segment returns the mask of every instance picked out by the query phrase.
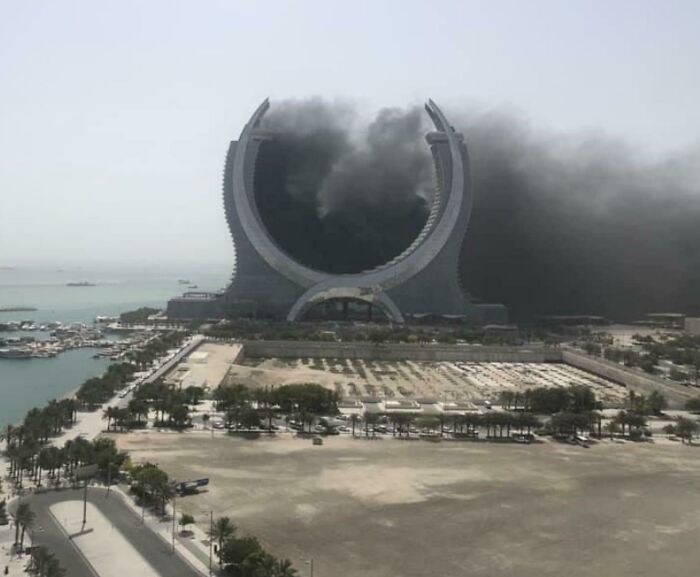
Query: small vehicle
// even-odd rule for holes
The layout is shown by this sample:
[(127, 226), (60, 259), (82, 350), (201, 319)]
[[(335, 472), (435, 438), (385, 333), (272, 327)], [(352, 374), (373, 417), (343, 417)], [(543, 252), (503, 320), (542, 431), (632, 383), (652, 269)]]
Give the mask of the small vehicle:
[(577, 444), (585, 448), (589, 448), (590, 444), (590, 439), (582, 435), (576, 435), (574, 439), (574, 444)]

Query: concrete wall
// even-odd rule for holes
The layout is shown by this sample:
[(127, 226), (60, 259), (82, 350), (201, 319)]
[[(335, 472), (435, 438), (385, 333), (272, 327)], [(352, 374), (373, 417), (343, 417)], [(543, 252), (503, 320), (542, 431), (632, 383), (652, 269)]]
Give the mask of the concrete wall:
[(403, 360), (430, 361), (511, 362), (561, 362), (561, 353), (558, 349), (542, 347), (500, 347), (449, 345), (387, 344), (289, 341), (245, 341), (244, 346), (244, 353), (246, 357), (309, 358), (334, 358), (365, 359), (395, 361)]
[(666, 381), (635, 368), (621, 366), (605, 359), (592, 357), (570, 349), (563, 349), (560, 354), (563, 362), (594, 374), (622, 384), (634, 391), (647, 395), (654, 390), (658, 390), (664, 394), (671, 408), (682, 408), (687, 400), (698, 395), (691, 389)]

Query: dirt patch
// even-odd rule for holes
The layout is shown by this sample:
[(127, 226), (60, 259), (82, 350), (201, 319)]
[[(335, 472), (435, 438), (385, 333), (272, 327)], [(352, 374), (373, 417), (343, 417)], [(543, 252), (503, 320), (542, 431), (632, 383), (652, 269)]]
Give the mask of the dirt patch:
[(672, 444), (662, 445), (601, 443), (590, 449), (550, 443), (528, 446), (409, 442), (395, 440), (369, 441), (342, 437), (327, 439), (322, 448), (291, 437), (250, 441), (195, 432), (183, 434), (132, 434), (115, 436), (120, 447), (130, 451), (134, 460), (154, 459), (179, 481), (210, 476), (209, 492), (179, 500), (178, 505), (204, 523), (210, 507), (219, 515), (230, 515), (243, 531), (256, 535), (276, 554), (298, 561), (300, 556), (314, 557), (317, 577), (343, 575), (348, 577), (503, 576), (520, 575), (527, 577), (567, 574), (575, 577), (693, 575), (700, 559), (696, 544), (700, 536), (700, 449)]

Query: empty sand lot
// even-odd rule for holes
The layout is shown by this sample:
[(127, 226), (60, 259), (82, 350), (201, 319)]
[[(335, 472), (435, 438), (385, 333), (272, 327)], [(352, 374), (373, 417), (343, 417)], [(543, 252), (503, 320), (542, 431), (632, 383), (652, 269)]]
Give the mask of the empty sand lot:
[(531, 446), (448, 442), (437, 444), (420, 441), (327, 439), (322, 447), (287, 436), (277, 439), (243, 440), (221, 435), (213, 439), (206, 433), (138, 433), (116, 436), (120, 447), (130, 451), (135, 461), (147, 459), (157, 462), (179, 481), (210, 476), (210, 491), (178, 500), (178, 507), (193, 514), (203, 527), (207, 522), (206, 511), (213, 507), (216, 515), (230, 515), (243, 531), (257, 536), (275, 554), (291, 558), (301, 568), (300, 557), (314, 557), (316, 577), (344, 576), (348, 577), (505, 576), (676, 576), (696, 574), (700, 554), (700, 449), (666, 442), (659, 445), (604, 442), (588, 449), (548, 442)]

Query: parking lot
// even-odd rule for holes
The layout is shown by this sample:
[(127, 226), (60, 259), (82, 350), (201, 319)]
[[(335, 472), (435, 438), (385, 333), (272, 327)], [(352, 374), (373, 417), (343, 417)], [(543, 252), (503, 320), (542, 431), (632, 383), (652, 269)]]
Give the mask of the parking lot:
[(495, 403), (502, 391), (520, 391), (541, 386), (560, 387), (576, 384), (589, 385), (607, 406), (621, 406), (628, 395), (624, 386), (564, 364), (542, 363), (456, 362), (417, 362), (408, 360), (395, 362), (348, 359), (246, 359), (244, 364), (232, 365), (226, 378), (228, 383), (241, 383), (253, 387), (305, 382), (314, 382), (335, 390), (345, 399), (369, 397), (381, 399), (411, 399), (432, 398), (442, 402), (480, 403), (487, 400)]

